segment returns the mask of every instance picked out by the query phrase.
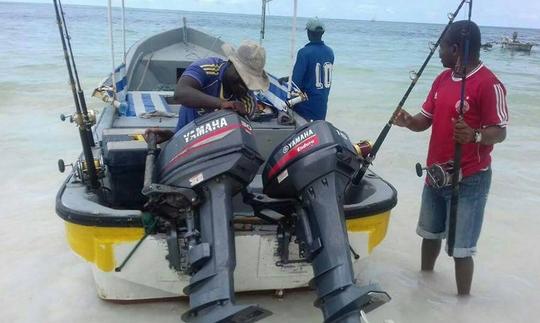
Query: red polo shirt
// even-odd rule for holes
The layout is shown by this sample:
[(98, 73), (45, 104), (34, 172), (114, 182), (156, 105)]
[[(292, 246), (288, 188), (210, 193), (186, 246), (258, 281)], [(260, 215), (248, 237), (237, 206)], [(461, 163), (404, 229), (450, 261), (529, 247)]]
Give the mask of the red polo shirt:
[[(461, 78), (456, 78), (450, 68), (442, 72), (435, 80), (425, 102), (422, 107), (421, 113), (426, 117), (432, 120), (432, 131), (429, 146), (427, 161), (428, 166), (437, 163), (445, 163), (453, 160), (454, 156), (453, 125), (452, 119), (457, 119), (459, 114), (461, 87)], [(466, 82), (464, 109), (464, 119), (467, 124), (474, 129), (483, 128), (494, 126), (506, 127), (508, 122), (508, 111), (506, 101), (506, 89), (494, 74), (484, 65), (481, 64), (467, 75)], [(462, 153), (461, 166), (464, 177), (472, 175), (490, 166), (491, 160), (490, 154), (493, 149), (493, 145), (482, 145), (474, 143), (462, 145)]]

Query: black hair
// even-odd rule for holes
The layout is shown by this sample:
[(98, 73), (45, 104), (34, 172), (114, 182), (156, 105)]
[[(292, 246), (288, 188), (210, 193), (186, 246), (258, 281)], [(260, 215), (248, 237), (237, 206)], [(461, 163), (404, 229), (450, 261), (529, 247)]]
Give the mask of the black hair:
[(308, 30), (308, 38), (311, 40), (318, 41), (322, 40), (322, 37), (324, 33), (324, 29), (323, 31), (321, 27), (320, 31), (319, 29), (315, 31)]
[(464, 20), (460, 20), (452, 23), (446, 33), (445, 38), (445, 42), (449, 45), (457, 45), (462, 50), (463, 48), (462, 43), (464, 40), (464, 35), (469, 31), (469, 57), (480, 57), (481, 39), (481, 35), (480, 30), (477, 24), (472, 21)]

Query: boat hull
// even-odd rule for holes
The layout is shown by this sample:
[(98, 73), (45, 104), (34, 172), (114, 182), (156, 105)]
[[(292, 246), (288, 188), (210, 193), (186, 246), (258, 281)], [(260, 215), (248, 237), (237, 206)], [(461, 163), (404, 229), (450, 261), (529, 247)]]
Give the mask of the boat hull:
[(532, 50), (533, 44), (525, 43), (519, 43), (507, 42), (503, 42), (502, 45), (503, 48), (516, 51), (520, 51), (529, 52)]
[[(165, 237), (159, 235), (147, 237), (120, 273), (114, 270), (127, 256), (144, 233), (143, 228), (124, 228), (85, 226), (66, 222), (66, 233), (70, 247), (78, 255), (90, 263), (99, 297), (108, 300), (131, 301), (185, 296), (182, 291), (189, 283), (190, 276), (179, 273), (170, 268), (166, 257), (168, 252)], [(250, 231), (236, 231), (235, 239), (237, 259), (237, 266), (235, 272), (235, 291), (239, 292), (290, 289), (307, 287), (309, 282), (313, 277), (313, 270), (309, 263), (293, 263), (280, 266), (275, 265), (279, 260), (277, 249), (278, 243), (275, 231), (267, 225), (249, 225)], [(347, 221), (348, 234), (351, 245), (360, 258), (352, 260), (356, 273), (360, 268), (362, 262), (384, 238), (390, 217), (390, 210), (382, 213)], [(291, 252), (291, 259), (299, 256)]]
[[(117, 301), (132, 301), (186, 296), (181, 292), (189, 283), (190, 276), (178, 272), (171, 268), (167, 259), (168, 250), (165, 234), (150, 235), (146, 238), (121, 271), (116, 272), (115, 268), (121, 264), (144, 234), (142, 212), (135, 210), (119, 210), (97, 205), (84, 191), (84, 186), (69, 176), (57, 195), (57, 213), (65, 222), (66, 237), (69, 245), (73, 252), (88, 262), (91, 266), (99, 297), (103, 299)], [(268, 224), (257, 218), (242, 213), (236, 215), (234, 220), (237, 263), (235, 274), (235, 291), (240, 292), (290, 289), (307, 287), (313, 276), (311, 264), (304, 262), (277, 265), (280, 260), (278, 254), (277, 226)], [(390, 217), (391, 209), (397, 204), (397, 193), (391, 185), (370, 171), (361, 184), (351, 191), (354, 196), (348, 196), (344, 208), (349, 239), (352, 248), (360, 258), (352, 259), (355, 272), (359, 272), (362, 262), (385, 237)], [(299, 259), (298, 250), (295, 243), (291, 243), (289, 259)]]

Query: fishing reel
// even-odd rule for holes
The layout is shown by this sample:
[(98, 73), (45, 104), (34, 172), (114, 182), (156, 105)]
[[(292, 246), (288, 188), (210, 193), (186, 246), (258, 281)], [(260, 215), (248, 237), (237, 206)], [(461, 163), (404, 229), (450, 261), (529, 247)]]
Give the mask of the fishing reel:
[(372, 150), (373, 146), (372, 142), (368, 140), (363, 140), (361, 141), (353, 144), (353, 146), (358, 156), (364, 159), (368, 158)]
[[(67, 167), (71, 167), (75, 178), (80, 179), (83, 183), (87, 182), (89, 175), (86, 161), (79, 159), (74, 163), (66, 164), (63, 159), (59, 159), (57, 163), (59, 172), (64, 173)], [(105, 175), (105, 169), (103, 159), (101, 156), (99, 159), (94, 159), (94, 164), (98, 178), (103, 178)]]
[[(433, 164), (428, 167), (424, 167), (419, 163), (416, 164), (416, 173), (418, 177), (422, 177), (424, 169), (426, 171), (427, 177), (427, 181), (429, 185), (437, 189), (452, 185), (453, 171), (454, 169), (452, 160), (448, 162), (443, 164)], [(460, 182), (462, 178), (462, 174), (460, 169), (459, 180)]]
[(290, 109), (295, 105), (299, 103), (304, 102), (308, 100), (308, 98), (307, 94), (301, 91), (296, 91), (292, 93), (291, 98), (285, 101), (285, 105), (282, 107), (285, 109), (289, 108)]
[[(61, 121), (65, 121), (67, 120), (71, 123), (75, 123), (76, 125), (80, 127), (84, 125), (84, 119), (83, 114), (79, 113), (73, 113), (75, 114), (71, 114), (67, 115), (63, 114), (60, 115), (60, 119)], [(94, 110), (88, 110), (87, 112), (88, 122), (89, 126), (92, 126), (96, 124), (96, 118), (97, 112)]]
[(294, 106), (300, 103), (308, 100), (307, 94), (301, 91), (293, 91), (291, 94), (291, 98), (285, 101), (281, 107), (281, 109), (278, 113), (277, 120), (279, 124), (284, 125), (292, 125), (296, 122), (294, 118), (290, 112)]

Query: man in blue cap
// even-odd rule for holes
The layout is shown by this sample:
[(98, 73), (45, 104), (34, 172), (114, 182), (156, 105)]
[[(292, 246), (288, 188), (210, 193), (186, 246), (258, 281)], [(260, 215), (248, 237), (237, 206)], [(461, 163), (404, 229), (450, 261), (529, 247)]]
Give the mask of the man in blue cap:
[(324, 44), (322, 37), (325, 31), (325, 24), (316, 17), (309, 19), (306, 25), (307, 35), (310, 42), (298, 51), (296, 62), (293, 71), (292, 80), (301, 90), (307, 94), (308, 100), (295, 106), (294, 110), (308, 121), (315, 120), (325, 120), (327, 111), (327, 105), (331, 84), (334, 59), (334, 55), (332, 49)]

